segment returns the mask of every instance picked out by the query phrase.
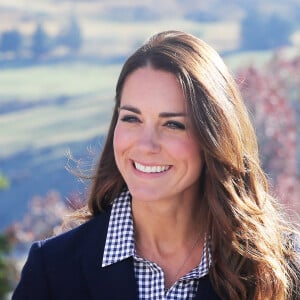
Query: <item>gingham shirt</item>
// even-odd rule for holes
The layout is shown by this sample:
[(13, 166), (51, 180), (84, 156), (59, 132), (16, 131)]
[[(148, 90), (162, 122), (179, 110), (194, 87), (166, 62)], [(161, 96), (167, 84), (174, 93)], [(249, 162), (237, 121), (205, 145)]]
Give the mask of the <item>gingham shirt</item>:
[(162, 300), (193, 299), (196, 294), (198, 286), (198, 279), (208, 274), (210, 262), (210, 252), (205, 241), (203, 255), (199, 265), (187, 274), (180, 278), (170, 289), (166, 290), (164, 283), (164, 274), (162, 269), (156, 264), (138, 256), (135, 247), (133, 221), (131, 207), (131, 196), (129, 191), (123, 191), (114, 201), (112, 208), (108, 229), (103, 257), (102, 266), (103, 267), (119, 262), (129, 257), (133, 257), (135, 276), (137, 281), (139, 297), (140, 300)]

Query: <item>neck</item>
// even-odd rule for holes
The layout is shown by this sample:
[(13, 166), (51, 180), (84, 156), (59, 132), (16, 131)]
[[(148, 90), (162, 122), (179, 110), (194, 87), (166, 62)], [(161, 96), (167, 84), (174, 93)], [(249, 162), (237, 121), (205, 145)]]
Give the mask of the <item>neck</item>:
[(132, 208), (135, 230), (135, 236), (136, 242), (139, 248), (146, 247), (152, 251), (160, 255), (166, 255), (171, 252), (184, 248), (189, 248), (192, 243), (200, 236), (200, 237), (204, 235), (205, 230), (201, 222), (201, 212), (200, 205), (198, 201), (146, 201), (140, 201), (133, 198), (132, 201)]
[(136, 252), (142, 257), (156, 263), (162, 268), (164, 273), (165, 287), (169, 288), (182, 276), (194, 268), (200, 262), (202, 255), (205, 229), (201, 224), (201, 213), (199, 201), (193, 202), (183, 201), (179, 202), (173, 201), (166, 202), (162, 201), (139, 201), (132, 198), (132, 208), (135, 231)]

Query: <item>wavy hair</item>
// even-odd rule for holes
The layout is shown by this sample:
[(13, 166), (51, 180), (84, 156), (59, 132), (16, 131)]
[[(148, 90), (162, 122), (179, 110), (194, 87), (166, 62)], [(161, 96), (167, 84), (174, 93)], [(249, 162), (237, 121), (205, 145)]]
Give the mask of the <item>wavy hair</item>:
[(207, 229), (210, 239), (212, 254), (212, 264), (210, 270), (210, 277), (215, 289), (222, 299), (239, 299), (276, 300), (299, 299), (299, 275), (295, 247), (293, 243), (294, 232), (289, 225), (285, 223), (275, 200), (269, 193), (267, 180), (260, 166), (256, 136), (247, 111), (236, 84), (233, 78), (217, 52), (200, 39), (183, 32), (169, 31), (156, 34), (152, 37), (127, 59), (121, 71), (116, 87), (115, 106), (107, 137), (93, 180), (88, 201), (88, 218), (96, 215), (107, 208), (126, 185), (115, 163), (113, 147), (113, 139), (123, 87), (127, 77), (137, 69), (147, 65), (173, 73), (179, 81), (185, 96), (188, 111), (203, 151), (204, 161), (204, 168), (201, 182), (202, 190), (201, 200), (205, 205), (207, 212)]

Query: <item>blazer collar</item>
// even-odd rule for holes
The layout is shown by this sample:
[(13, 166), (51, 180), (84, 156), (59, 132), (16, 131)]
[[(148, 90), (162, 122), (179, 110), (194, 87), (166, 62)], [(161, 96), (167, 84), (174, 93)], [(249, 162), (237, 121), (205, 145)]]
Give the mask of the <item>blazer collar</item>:
[(103, 267), (101, 266), (105, 243), (110, 214), (110, 210), (96, 217), (91, 221), (90, 228), (87, 232), (85, 239), (85, 243), (83, 246), (81, 267), (84, 277), (85, 283), (89, 292), (90, 299), (109, 299), (113, 300), (130, 299), (138, 299), (138, 289), (134, 274), (134, 266), (132, 257), (130, 257), (117, 263)]

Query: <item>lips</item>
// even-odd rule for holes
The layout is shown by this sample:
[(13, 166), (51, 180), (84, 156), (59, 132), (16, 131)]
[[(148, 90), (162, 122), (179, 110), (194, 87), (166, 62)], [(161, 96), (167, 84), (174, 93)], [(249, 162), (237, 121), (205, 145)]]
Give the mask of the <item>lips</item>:
[(144, 173), (161, 173), (167, 171), (172, 166), (168, 165), (157, 165), (153, 166), (149, 165), (146, 166), (136, 162), (134, 162), (134, 165), (137, 170)]

